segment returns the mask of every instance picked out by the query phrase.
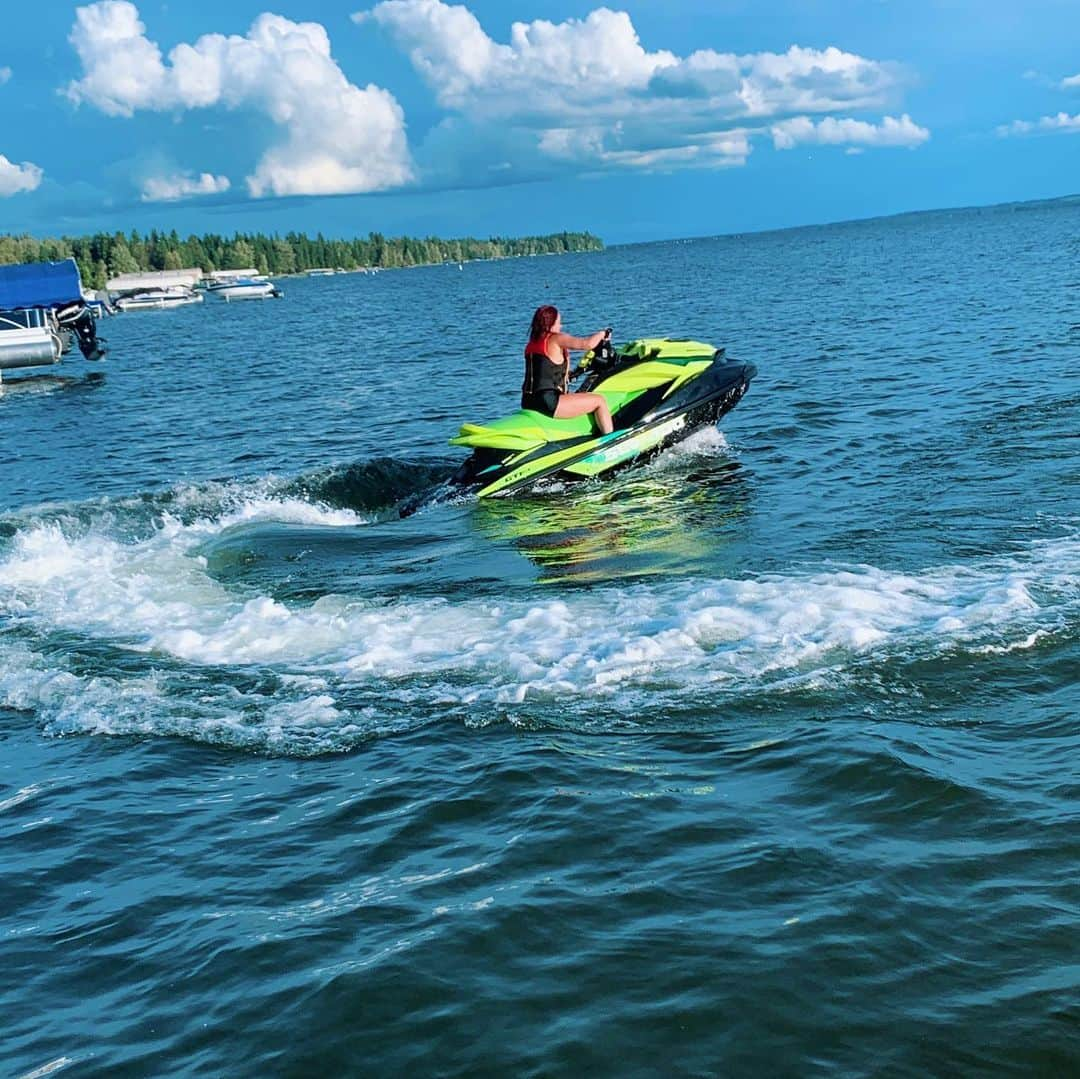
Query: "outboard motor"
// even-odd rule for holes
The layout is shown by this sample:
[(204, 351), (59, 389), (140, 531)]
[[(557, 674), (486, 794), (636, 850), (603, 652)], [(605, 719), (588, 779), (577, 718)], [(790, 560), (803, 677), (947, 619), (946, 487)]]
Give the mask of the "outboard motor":
[(77, 304), (56, 310), (57, 321), (62, 328), (71, 330), (76, 336), (80, 350), (87, 360), (98, 360), (104, 357), (106, 350), (103, 343), (99, 341), (96, 331), (96, 321), (91, 310), (83, 304)]

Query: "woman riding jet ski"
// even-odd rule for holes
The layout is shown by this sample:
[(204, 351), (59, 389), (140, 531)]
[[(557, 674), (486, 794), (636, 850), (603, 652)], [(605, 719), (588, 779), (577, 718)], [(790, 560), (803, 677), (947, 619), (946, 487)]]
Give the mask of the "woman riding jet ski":
[(586, 338), (579, 338), (563, 332), (560, 312), (554, 306), (546, 305), (537, 309), (531, 322), (529, 340), (524, 350), (525, 368), (521, 402), (521, 409), (538, 411), (547, 416), (559, 419), (568, 419), (587, 414), (594, 416), (601, 434), (610, 434), (614, 428), (606, 399), (600, 394), (581, 392), (569, 393), (569, 355), (571, 350), (592, 351), (610, 336), (611, 330), (599, 331)]
[[(530, 362), (541, 368), (540, 357), (527, 361), (524, 403), (533, 405), (485, 425), (466, 423), (450, 444), (474, 449), (453, 479), (453, 484), (477, 489), (478, 497), (509, 494), (550, 475), (561, 479), (593, 477), (634, 462), (640, 462), (706, 426), (714, 424), (740, 400), (757, 371), (754, 365), (726, 360), (724, 350), (705, 343), (675, 339), (639, 339), (614, 350), (607, 332), (586, 355), (570, 379), (587, 372), (580, 394), (558, 393), (550, 409), (538, 410), (537, 403), (552, 403), (528, 397)], [(578, 412), (573, 398), (597, 397), (589, 410), (560, 419), (560, 411)], [(614, 431), (605, 435), (604, 411), (610, 413)]]

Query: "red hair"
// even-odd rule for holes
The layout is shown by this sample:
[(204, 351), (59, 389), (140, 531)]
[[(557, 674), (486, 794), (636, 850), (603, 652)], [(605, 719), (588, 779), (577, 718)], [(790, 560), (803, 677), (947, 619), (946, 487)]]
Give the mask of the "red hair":
[(559, 316), (557, 308), (550, 305), (545, 305), (536, 309), (530, 326), (529, 340), (534, 341), (549, 333)]

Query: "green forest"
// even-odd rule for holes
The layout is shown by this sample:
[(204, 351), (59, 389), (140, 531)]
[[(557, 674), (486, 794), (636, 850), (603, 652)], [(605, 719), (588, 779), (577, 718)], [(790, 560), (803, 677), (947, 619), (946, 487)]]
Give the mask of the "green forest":
[(123, 273), (200, 267), (205, 272), (222, 269), (256, 268), (262, 274), (283, 275), (321, 268), (396, 268), (447, 262), (601, 250), (603, 241), (587, 232), (565, 232), (544, 236), (512, 238), (458, 239), (387, 237), (375, 232), (364, 238), (342, 240), (291, 232), (283, 236), (239, 232), (230, 237), (214, 234), (182, 238), (175, 232), (98, 233), (91, 236), (41, 239), (29, 236), (0, 235), (0, 265), (76, 258), (85, 287), (104, 288), (107, 279)]

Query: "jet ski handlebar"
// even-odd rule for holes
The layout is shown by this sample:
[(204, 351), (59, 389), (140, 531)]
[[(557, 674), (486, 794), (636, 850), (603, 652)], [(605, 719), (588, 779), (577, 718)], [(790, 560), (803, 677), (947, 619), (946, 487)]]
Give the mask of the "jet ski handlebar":
[(593, 349), (588, 350), (583, 356), (577, 367), (572, 370), (569, 376), (571, 380), (575, 379), (592, 367), (595, 361), (601, 366), (611, 363), (615, 354), (611, 343), (612, 327), (607, 327), (604, 331), (604, 335), (600, 343)]

